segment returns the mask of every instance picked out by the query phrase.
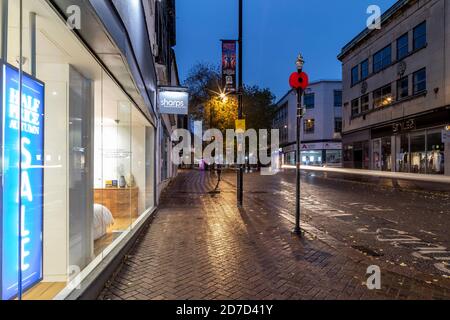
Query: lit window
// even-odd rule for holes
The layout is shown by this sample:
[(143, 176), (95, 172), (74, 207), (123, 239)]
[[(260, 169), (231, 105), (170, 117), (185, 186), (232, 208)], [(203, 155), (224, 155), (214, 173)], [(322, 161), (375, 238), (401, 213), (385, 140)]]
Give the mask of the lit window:
[(386, 106), (392, 103), (393, 99), (392, 98), (392, 88), (390, 84), (389, 85), (374, 91), (373, 95), (374, 103), (374, 108), (378, 108)]
[(304, 131), (306, 134), (310, 134), (314, 133), (315, 127), (315, 120), (313, 119), (305, 119), (304, 124)]

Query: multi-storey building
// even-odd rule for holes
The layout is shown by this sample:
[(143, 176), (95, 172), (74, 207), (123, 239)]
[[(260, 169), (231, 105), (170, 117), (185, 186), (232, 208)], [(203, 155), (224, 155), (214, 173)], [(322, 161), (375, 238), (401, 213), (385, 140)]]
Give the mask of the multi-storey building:
[[(341, 150), (342, 146), (341, 141), (342, 117), (342, 85), (340, 81), (334, 80), (322, 80), (311, 83), (305, 92), (302, 102), (306, 109), (306, 113), (301, 124), (301, 160), (304, 165), (330, 165), (339, 166), (341, 163)], [(280, 135), (280, 143), (282, 150), (282, 164), (295, 165), (296, 143), (296, 134), (297, 96), (295, 90), (290, 90), (285, 96), (281, 98), (277, 104), (277, 109), (273, 123), (274, 128), (279, 129)]]
[(450, 152), (448, 142), (444, 141), (443, 131), (450, 122), (450, 5), (448, 0), (400, 0), (382, 16), (381, 29), (366, 29), (344, 47), (338, 57), (343, 66), (343, 130), (344, 166), (349, 167), (377, 170), (429, 174), (443, 174), (450, 175)]

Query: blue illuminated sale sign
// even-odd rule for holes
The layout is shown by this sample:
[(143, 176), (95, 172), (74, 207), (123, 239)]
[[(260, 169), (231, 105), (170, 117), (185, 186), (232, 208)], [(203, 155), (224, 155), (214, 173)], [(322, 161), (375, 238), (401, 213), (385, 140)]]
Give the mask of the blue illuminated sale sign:
[[(44, 105), (45, 87), (43, 83), (23, 73), (22, 82), (22, 105), (19, 109), (19, 73), (17, 69), (7, 64), (1, 64), (1, 83), (2, 119), (1, 123), (2, 161), (1, 172), (2, 180), (0, 194), (1, 199), (0, 206), (0, 236), (1, 262), (0, 266), (1, 276), (0, 280), (1, 299), (6, 300), (16, 297), (19, 289), (19, 278), (22, 282), (21, 287), (23, 292), (43, 279), (43, 231), (44, 133)], [(21, 131), (19, 132), (20, 120), (21, 118)]]

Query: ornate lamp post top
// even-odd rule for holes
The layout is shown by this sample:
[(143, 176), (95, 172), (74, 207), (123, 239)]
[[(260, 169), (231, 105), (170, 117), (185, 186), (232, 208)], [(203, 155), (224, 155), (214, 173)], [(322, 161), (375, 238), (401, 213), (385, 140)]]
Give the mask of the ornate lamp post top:
[(305, 61), (301, 53), (300, 53), (297, 58), (296, 63), (297, 68), (298, 70), (302, 70), (304, 65)]

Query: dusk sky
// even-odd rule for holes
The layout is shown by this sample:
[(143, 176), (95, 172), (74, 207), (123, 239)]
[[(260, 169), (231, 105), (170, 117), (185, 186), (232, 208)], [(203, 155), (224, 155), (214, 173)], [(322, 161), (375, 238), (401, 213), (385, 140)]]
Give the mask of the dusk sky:
[[(395, 0), (347, 0), (343, 1), (329, 0), (244, 0), (244, 81), (246, 85), (256, 85), (269, 88), (279, 99), (289, 90), (288, 79), (291, 72), (295, 71), (295, 61), (298, 53), (302, 52), (306, 61), (305, 69), (312, 81), (322, 79), (341, 79), (341, 64), (336, 58), (342, 47), (364, 29), (369, 16), (366, 12), (369, 5), (379, 5), (383, 12), (396, 2)], [(238, 0), (177, 0), (177, 42), (176, 51), (180, 75), (183, 82), (191, 67), (201, 61), (219, 66), (221, 53), (220, 39), (234, 39), (238, 38), (237, 20)]]

